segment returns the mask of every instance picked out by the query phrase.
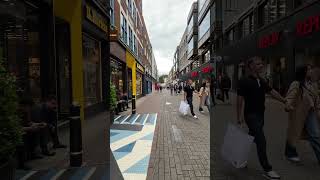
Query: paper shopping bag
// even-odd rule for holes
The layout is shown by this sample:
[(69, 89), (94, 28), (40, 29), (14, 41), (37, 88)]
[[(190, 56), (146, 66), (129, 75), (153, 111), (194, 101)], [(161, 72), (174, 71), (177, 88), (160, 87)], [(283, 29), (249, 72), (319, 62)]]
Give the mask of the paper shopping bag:
[(224, 138), (224, 142), (221, 149), (222, 158), (233, 165), (236, 168), (241, 168), (247, 164), (248, 159), (252, 144), (255, 138), (249, 135), (239, 127), (238, 126), (231, 123), (228, 123), (228, 125), (226, 133)]

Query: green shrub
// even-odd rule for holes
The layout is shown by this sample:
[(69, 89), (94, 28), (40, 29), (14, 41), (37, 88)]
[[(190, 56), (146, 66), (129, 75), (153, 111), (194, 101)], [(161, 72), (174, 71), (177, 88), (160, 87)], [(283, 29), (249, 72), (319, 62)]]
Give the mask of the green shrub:
[(17, 113), (18, 103), (18, 98), (17, 98), (15, 82), (16, 82), (15, 77), (8, 73), (1, 60), (0, 61), (0, 118), (0, 164), (5, 162), (9, 160), (14, 154), (16, 148), (18, 144), (22, 143), (22, 130), (21, 126), (20, 119)]
[(110, 82), (110, 110), (113, 111), (116, 109), (117, 103), (116, 87), (111, 83), (113, 82)]

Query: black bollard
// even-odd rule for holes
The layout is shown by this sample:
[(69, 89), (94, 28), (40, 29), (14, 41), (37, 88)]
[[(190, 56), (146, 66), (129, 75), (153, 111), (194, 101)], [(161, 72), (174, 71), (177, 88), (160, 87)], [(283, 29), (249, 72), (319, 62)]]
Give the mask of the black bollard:
[(80, 105), (74, 104), (70, 107), (70, 110), (71, 116), (69, 120), (70, 120), (70, 166), (73, 167), (81, 167), (82, 163), (82, 134), (80, 114)]
[(132, 114), (135, 114), (136, 112), (136, 96), (134, 95), (132, 95)]

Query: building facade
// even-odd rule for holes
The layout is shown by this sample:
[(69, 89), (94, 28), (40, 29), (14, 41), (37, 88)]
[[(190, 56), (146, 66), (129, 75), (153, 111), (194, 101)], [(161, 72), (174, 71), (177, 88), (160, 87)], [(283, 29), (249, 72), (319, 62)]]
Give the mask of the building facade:
[(130, 100), (134, 95), (138, 98), (152, 92), (152, 84), (155, 78), (153, 71), (157, 70), (152, 67), (157, 64), (153, 59), (153, 51), (144, 20), (142, 9), (142, 0), (110, 0), (111, 8), (110, 12), (111, 20), (111, 32), (110, 37), (111, 41), (111, 61), (114, 62), (114, 67), (112, 67), (112, 82), (116, 87), (119, 94), (127, 93)]

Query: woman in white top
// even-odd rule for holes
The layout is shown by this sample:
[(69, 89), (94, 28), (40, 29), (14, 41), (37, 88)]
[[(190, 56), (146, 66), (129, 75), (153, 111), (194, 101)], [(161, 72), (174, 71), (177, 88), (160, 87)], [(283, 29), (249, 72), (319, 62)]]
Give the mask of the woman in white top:
[(210, 89), (210, 83), (206, 80), (205, 80), (200, 89), (199, 94), (200, 102), (199, 106), (199, 110), (202, 114), (204, 112), (202, 106), (207, 106), (208, 110), (209, 111), (210, 111), (209, 107), (209, 103)]

